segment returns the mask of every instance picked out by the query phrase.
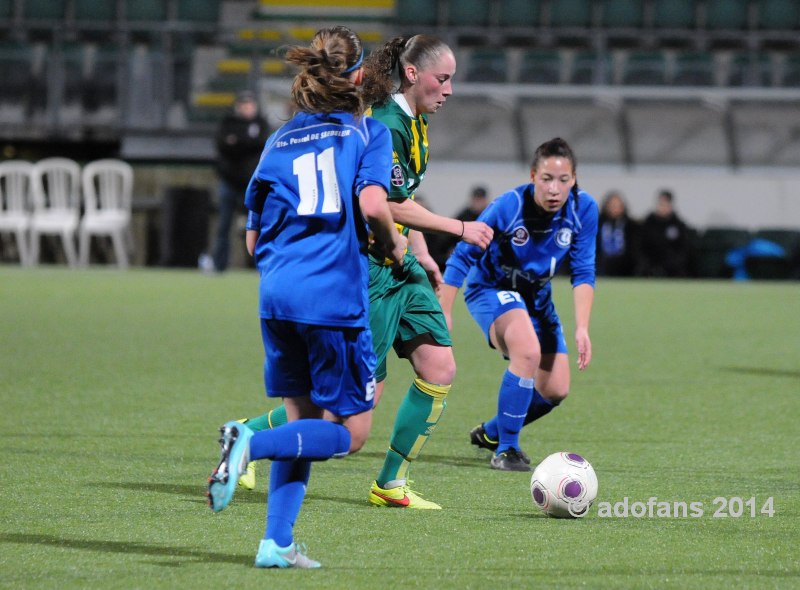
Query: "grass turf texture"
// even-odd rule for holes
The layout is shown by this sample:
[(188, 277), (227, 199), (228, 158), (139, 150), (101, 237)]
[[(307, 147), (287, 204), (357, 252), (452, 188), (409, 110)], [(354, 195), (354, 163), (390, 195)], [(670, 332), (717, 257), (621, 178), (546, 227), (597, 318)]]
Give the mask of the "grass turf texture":
[[(600, 280), (591, 327), (595, 358), (586, 373), (573, 372), (572, 396), (552, 414), (523, 432), (522, 443), (535, 463), (555, 450), (582, 452), (594, 465), (601, 485), (597, 502), (702, 501), (702, 518), (600, 518), (596, 505), (584, 520), (564, 521), (545, 518), (532, 507), (528, 474), (490, 471), (487, 458), (468, 445), (468, 430), (492, 414), (504, 361), (489, 349), (461, 303), (456, 312), (455, 351), (459, 371), (444, 418), (413, 470), (416, 488), (445, 507), (441, 512), (378, 509), (366, 504), (368, 488), (381, 464), (396, 408), (412, 376), (407, 363), (391, 358), (389, 383), (365, 449), (356, 456), (315, 465), (295, 535), (324, 566), (318, 571), (259, 571), (251, 566), (263, 531), (268, 463), (259, 464), (257, 491), (238, 491), (230, 508), (216, 516), (205, 506), (205, 480), (218, 459), (217, 428), (224, 420), (258, 414), (275, 403), (264, 399), (261, 377), (262, 350), (256, 318), (257, 279), (253, 273), (233, 272), (218, 278), (187, 271), (26, 270), (0, 267), (0, 376), (3, 498), (0, 523), (0, 570), (3, 586), (26, 588), (136, 588), (239, 587), (372, 589), (385, 586), (434, 588), (539, 587), (769, 588), (800, 585), (797, 545), (800, 539), (797, 434), (800, 333), (798, 284)], [(756, 499), (756, 517), (714, 518), (714, 497)], [(555, 283), (556, 299), (573, 349), (570, 285), (560, 278)], [(774, 498), (774, 517), (757, 513), (769, 496)]]

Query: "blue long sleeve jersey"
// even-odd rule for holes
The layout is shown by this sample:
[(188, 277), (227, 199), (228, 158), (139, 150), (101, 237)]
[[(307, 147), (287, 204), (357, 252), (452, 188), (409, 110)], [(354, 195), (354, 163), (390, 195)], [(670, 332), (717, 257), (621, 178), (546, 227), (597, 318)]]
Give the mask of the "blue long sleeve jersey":
[(551, 298), (550, 280), (569, 255), (572, 285), (589, 284), (595, 286), (595, 254), (598, 219), (598, 207), (592, 196), (583, 191), (570, 195), (562, 208), (553, 215), (546, 215), (533, 203), (534, 184), (526, 184), (504, 193), (492, 202), (478, 218), (494, 229), (494, 238), (486, 251), (462, 241), (456, 247), (446, 264), (444, 279), (446, 284), (460, 288), (466, 279), (466, 295), (471, 289), (486, 288), (517, 291), (524, 299), (531, 313), (544, 309)]
[(348, 113), (312, 114), (300, 112), (267, 139), (260, 161), (247, 188), (245, 203), (249, 213), (247, 229), (259, 231), (254, 256), (260, 275), (260, 317), (309, 324), (340, 327), (368, 328), (368, 229), (358, 203), (358, 197), (363, 188), (370, 185), (380, 186), (388, 192), (392, 162), (391, 136), (385, 125), (366, 116), (357, 118)]

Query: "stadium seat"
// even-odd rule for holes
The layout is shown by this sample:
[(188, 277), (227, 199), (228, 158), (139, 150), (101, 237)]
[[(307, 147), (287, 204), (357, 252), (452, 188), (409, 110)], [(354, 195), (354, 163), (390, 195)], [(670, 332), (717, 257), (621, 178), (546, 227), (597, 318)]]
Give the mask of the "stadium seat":
[(519, 83), (548, 84), (557, 84), (561, 81), (562, 63), (562, 58), (561, 53), (557, 50), (529, 50), (523, 54), (518, 77)]
[(784, 248), (788, 254), (796, 252), (800, 247), (800, 229), (776, 228), (763, 228), (755, 231), (755, 237), (764, 239), (778, 244)]
[(53, 64), (60, 64), (63, 75), (64, 90), (63, 97), (65, 104), (70, 105), (81, 102), (84, 91), (84, 76), (88, 69), (86, 44), (77, 42), (69, 42), (54, 48), (53, 57)]
[(34, 165), (32, 172), (32, 193), (33, 211), (30, 228), (31, 242), (30, 262), (38, 265), (40, 248), (40, 239), (43, 234), (60, 236), (67, 262), (72, 267), (76, 267), (78, 260), (74, 242), (79, 222), (80, 208), (80, 166), (71, 159), (54, 157), (41, 160)]
[(66, 0), (25, 0), (23, 3), (23, 15), (26, 20), (35, 20), (60, 21), (64, 19), (66, 10)]
[(772, 30), (785, 31), (792, 30), (800, 28), (800, 4), (795, 0), (761, 0), (757, 2), (758, 28), (768, 31)]
[(582, 85), (589, 84), (610, 84), (612, 76), (612, 63), (610, 55), (604, 52), (597, 52), (589, 50), (579, 50), (574, 54), (569, 72), (568, 79), (570, 84)]
[(745, 260), (745, 270), (750, 279), (759, 280), (783, 280), (791, 278), (791, 262), (788, 256), (748, 256)]
[(603, 28), (606, 40), (606, 46), (610, 48), (627, 48), (640, 46), (643, 38), (642, 30), (644, 15), (644, 0), (605, 0), (601, 5), (601, 13), (600, 24)]
[(462, 26), (483, 27), (489, 25), (490, 9), (490, 0), (451, 0), (448, 4), (448, 25), (458, 27)]
[(675, 69), (672, 84), (682, 86), (710, 86), (715, 84), (715, 64), (713, 55), (708, 52), (684, 52), (678, 53), (675, 57)]
[(14, 0), (0, 0), (0, 19), (4, 20), (11, 18), (14, 12)]
[(757, 87), (767, 87), (772, 85), (772, 63), (769, 55), (758, 52), (744, 52), (733, 55), (729, 65), (728, 86)]
[(167, 18), (167, 3), (160, 0), (126, 0), (126, 10), (125, 14), (127, 20), (134, 23), (157, 22), (164, 22)]
[(437, 24), (439, 20), (439, 4), (438, 0), (396, 0), (396, 6), (397, 22), (402, 25), (415, 26), (413, 25), (432, 26)]
[(788, 87), (800, 87), (800, 53), (795, 53), (787, 56), (783, 64), (783, 70), (781, 80), (781, 85)]
[(75, 26), (80, 31), (81, 39), (105, 42), (111, 41), (116, 31), (117, 0), (73, 0), (73, 11)]
[(92, 66), (87, 75), (83, 75), (82, 90), (82, 106), (88, 112), (93, 112), (104, 106), (116, 105), (118, 97), (118, 79), (120, 72), (124, 67), (123, 59), (119, 52), (119, 47), (110, 43), (109, 45), (95, 46), (91, 60)]
[(213, 24), (218, 22), (220, 14), (220, 0), (178, 0), (177, 11), (177, 16), (178, 20), (200, 23)]
[(0, 164), (0, 233), (9, 233), (15, 236), (17, 250), (21, 264), (26, 265), (30, 264), (29, 230), (31, 221), (31, 210), (30, 193), (31, 175), (33, 167), (31, 163), (19, 160), (8, 160)]
[(91, 241), (91, 236), (111, 236), (116, 262), (121, 269), (130, 266), (128, 253), (132, 245), (130, 230), (132, 203), (133, 169), (127, 162), (114, 159), (103, 159), (87, 163), (82, 172), (82, 180), (84, 211), (79, 228), (79, 249), (81, 266), (88, 266)]
[(502, 27), (535, 27), (541, 24), (541, 0), (505, 0), (500, 3), (498, 18), (498, 24)]
[(550, 26), (554, 28), (571, 28), (575, 27), (584, 28), (591, 26), (592, 16), (592, 8), (590, 0), (551, 0), (550, 5)]
[(748, 0), (707, 0), (705, 4), (705, 28), (711, 30), (742, 30), (748, 27)]
[(622, 83), (626, 85), (662, 85), (666, 83), (666, 72), (667, 64), (665, 54), (660, 51), (641, 51), (631, 53), (626, 57), (622, 79)]
[(694, 268), (698, 276), (708, 278), (731, 278), (732, 270), (725, 263), (726, 254), (732, 249), (746, 245), (752, 238), (752, 233), (745, 229), (728, 227), (712, 227), (706, 229), (699, 237), (695, 253)]
[(506, 82), (508, 78), (507, 53), (502, 49), (481, 48), (474, 51), (471, 56), (467, 73), (467, 81), (474, 82)]
[(31, 91), (32, 65), (33, 53), (30, 45), (26, 43), (8, 42), (0, 42), (0, 78), (3, 82), (0, 86), (0, 103), (21, 106), (29, 105), (31, 98)]
[(657, 29), (691, 29), (695, 27), (696, 19), (696, 4), (695, 0), (654, 0), (653, 13), (653, 26)]
[(602, 12), (601, 23), (604, 28), (639, 28), (643, 26), (644, 6), (644, 0), (605, 0), (602, 5)]
[(89, 24), (100, 24), (108, 26), (115, 21), (117, 14), (117, 0), (74, 0), (73, 10), (76, 23), (79, 27)]

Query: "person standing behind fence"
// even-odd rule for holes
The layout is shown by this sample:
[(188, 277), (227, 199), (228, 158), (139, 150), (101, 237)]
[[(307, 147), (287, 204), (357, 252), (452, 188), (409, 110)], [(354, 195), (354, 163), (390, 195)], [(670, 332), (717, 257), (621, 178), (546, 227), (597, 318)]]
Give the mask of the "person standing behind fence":
[[(458, 213), (455, 218), (461, 221), (467, 222), (476, 221), (481, 213), (485, 210), (489, 203), (488, 192), (484, 186), (477, 185), (471, 189), (469, 198), (467, 203)], [(444, 270), (446, 262), (454, 247), (461, 241), (456, 237), (444, 235), (435, 235), (430, 237), (429, 241), (431, 253), (442, 271)]]
[(244, 194), (258, 161), (269, 133), (268, 123), (260, 114), (255, 94), (250, 91), (243, 91), (237, 95), (232, 112), (224, 117), (220, 124), (215, 137), (217, 153), (216, 167), (219, 178), (218, 218), (212, 257), (205, 256), (201, 257), (200, 265), (203, 270), (221, 272), (225, 271), (229, 264), (231, 226), (237, 210), (243, 210)]
[(373, 348), (368, 309), (368, 248), (378, 251), (396, 268), (402, 267), (407, 241), (395, 228), (387, 201), (392, 155), (391, 138), (386, 126), (364, 115), (360, 87), (363, 77), (361, 40), (348, 28), (339, 26), (318, 30), (309, 47), (290, 47), (285, 59), (300, 69), (292, 85), (292, 96), (298, 112), (270, 137), (245, 195), (248, 212), (246, 242), (260, 272), (260, 326), (265, 353), (264, 381), (268, 397), (282, 397), (289, 422), (276, 428), (255, 433), (246, 425), (233, 420), (222, 426), (221, 459), (209, 479), (208, 496), (211, 508), (217, 513), (229, 505), (248, 460), (271, 459), (266, 530), (255, 559), (256, 567), (303, 568), (319, 567), (294, 540), (293, 531), (308, 484), (312, 463), (357, 452), (365, 442), (371, 426), (377, 360)]
[(663, 189), (658, 192), (655, 210), (648, 215), (642, 225), (641, 232), (641, 263), (639, 275), (655, 277), (685, 277), (688, 273), (689, 251), (689, 231), (687, 226), (674, 210), (674, 197), (671, 191)]
[(629, 217), (625, 201), (621, 193), (617, 191), (610, 191), (604, 198), (601, 206), (598, 226), (597, 243), (597, 274), (605, 276), (632, 276), (637, 268), (638, 247), (638, 223)]

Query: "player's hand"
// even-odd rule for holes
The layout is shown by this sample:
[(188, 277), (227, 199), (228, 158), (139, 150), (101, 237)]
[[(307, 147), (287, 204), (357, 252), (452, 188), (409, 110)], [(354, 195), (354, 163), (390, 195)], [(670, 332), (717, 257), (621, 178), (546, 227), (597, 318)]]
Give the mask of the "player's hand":
[(449, 331), (452, 331), (453, 324), (452, 319), (452, 310), (454, 302), (458, 289), (445, 283), (441, 283), (436, 292), (438, 299), (445, 317), (447, 326)]
[(460, 239), (470, 244), (478, 246), (483, 250), (487, 248), (492, 240), (493, 236), (493, 230), (486, 223), (478, 221), (471, 222), (464, 222), (464, 232)]
[(450, 311), (443, 311), (446, 320), (446, 324), (449, 332), (452, 332), (453, 327), (452, 316), (452, 312)]
[(429, 255), (417, 255), (417, 260), (426, 272), (430, 283), (435, 292), (443, 282), (443, 279), (441, 271), (438, 265), (432, 257)]
[(386, 256), (392, 261), (392, 266), (397, 267), (401, 267), (403, 264), (408, 245), (407, 238), (400, 234), (396, 234), (393, 245), (392, 245), (391, 249), (387, 248)]
[(584, 370), (590, 364), (592, 356), (592, 350), (591, 343), (587, 329), (577, 329), (575, 335), (578, 354), (577, 362), (579, 370)]

